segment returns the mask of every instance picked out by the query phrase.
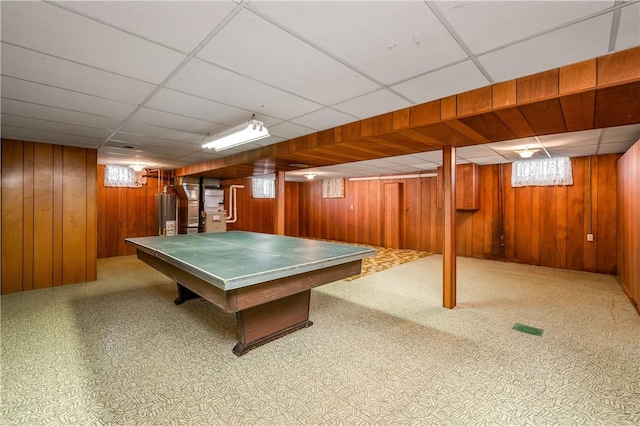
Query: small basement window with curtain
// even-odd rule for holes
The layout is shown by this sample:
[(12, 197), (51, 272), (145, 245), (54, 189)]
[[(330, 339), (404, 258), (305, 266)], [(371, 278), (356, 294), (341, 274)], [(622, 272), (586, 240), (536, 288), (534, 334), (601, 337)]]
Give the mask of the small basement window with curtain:
[(275, 198), (275, 182), (273, 179), (259, 178), (252, 178), (252, 194), (253, 198)]
[(569, 157), (559, 157), (557, 158), (548, 158), (528, 160), (514, 161), (512, 165), (511, 187), (538, 186), (564, 186), (573, 185), (572, 171), (571, 162)]
[(110, 165), (106, 165), (104, 171), (104, 187), (126, 187), (137, 188), (143, 186), (138, 180), (138, 173), (131, 168), (126, 166)]

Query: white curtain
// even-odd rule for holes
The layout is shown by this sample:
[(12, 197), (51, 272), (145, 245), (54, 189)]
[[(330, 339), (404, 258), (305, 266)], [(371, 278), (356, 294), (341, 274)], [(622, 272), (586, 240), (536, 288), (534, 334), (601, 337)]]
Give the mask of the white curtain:
[(274, 180), (270, 179), (260, 178), (252, 178), (252, 192), (253, 198), (275, 198), (275, 184)]
[(104, 173), (104, 187), (141, 187), (142, 185), (137, 179), (138, 173), (131, 168), (130, 167), (113, 165), (106, 165)]
[(334, 178), (332, 179), (327, 179), (322, 181), (322, 194), (323, 198), (344, 198), (344, 178)]
[(556, 158), (549, 158), (513, 161), (512, 166), (511, 187), (537, 186), (556, 186), (573, 185), (571, 161), (569, 157), (560, 157)]

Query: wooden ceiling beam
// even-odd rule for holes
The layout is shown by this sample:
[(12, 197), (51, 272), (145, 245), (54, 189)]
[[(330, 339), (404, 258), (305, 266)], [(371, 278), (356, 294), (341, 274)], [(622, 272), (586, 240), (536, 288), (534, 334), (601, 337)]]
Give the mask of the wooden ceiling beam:
[(290, 164), (303, 163), (315, 167), (442, 149), (443, 146), (465, 146), (548, 134), (640, 123), (640, 46), (627, 50), (481, 88), (310, 134), (268, 146), (181, 168), (174, 171), (176, 176), (195, 175), (234, 178), (263, 174), (265, 170), (282, 171), (295, 170)]

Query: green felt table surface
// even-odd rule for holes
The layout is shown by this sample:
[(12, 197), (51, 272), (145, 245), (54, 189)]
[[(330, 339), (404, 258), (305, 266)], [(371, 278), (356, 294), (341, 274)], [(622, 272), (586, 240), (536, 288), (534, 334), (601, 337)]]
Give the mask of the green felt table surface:
[(366, 247), (268, 234), (238, 231), (215, 233), (183, 234), (173, 236), (165, 236), (130, 238), (125, 239), (129, 244), (204, 280), (224, 290), (230, 290), (271, 280), (295, 275), (362, 259), (374, 255), (376, 250)]

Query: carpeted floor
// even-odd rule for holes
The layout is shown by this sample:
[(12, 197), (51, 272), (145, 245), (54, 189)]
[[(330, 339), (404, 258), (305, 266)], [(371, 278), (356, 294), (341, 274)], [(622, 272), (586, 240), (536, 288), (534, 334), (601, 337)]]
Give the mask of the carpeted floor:
[[(458, 259), (458, 306), (451, 310), (442, 308), (442, 255), (432, 255), (348, 282), (338, 281), (312, 290), (310, 318), (315, 324), (238, 357), (230, 352), (235, 342), (235, 317), (224, 313), (207, 302), (194, 300), (176, 307), (172, 302), (176, 292), (174, 282), (131, 256), (99, 260), (99, 281), (1, 297), (1, 387), (0, 425), (398, 425), (639, 425), (640, 417), (640, 319), (612, 276), (463, 258)], [(512, 329), (516, 323), (545, 330), (540, 337)]]

